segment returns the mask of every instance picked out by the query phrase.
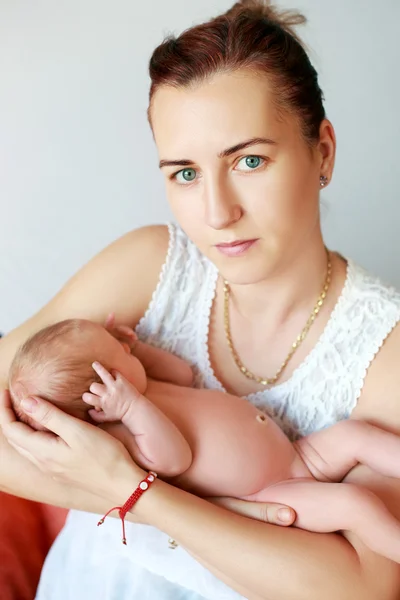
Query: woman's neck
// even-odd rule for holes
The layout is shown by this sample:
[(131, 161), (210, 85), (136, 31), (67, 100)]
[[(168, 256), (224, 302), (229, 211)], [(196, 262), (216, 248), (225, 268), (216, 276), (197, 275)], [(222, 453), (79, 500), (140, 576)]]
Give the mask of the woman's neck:
[(288, 262), (280, 267), (279, 271), (268, 279), (252, 284), (242, 285), (230, 284), (232, 302), (237, 312), (247, 320), (253, 321), (256, 316), (260, 322), (265, 317), (269, 321), (277, 325), (284, 322), (292, 313), (308, 308), (312, 309), (324, 286), (327, 274), (328, 260), (326, 250), (321, 237), (314, 242), (310, 243), (295, 252), (293, 256), (288, 256)]

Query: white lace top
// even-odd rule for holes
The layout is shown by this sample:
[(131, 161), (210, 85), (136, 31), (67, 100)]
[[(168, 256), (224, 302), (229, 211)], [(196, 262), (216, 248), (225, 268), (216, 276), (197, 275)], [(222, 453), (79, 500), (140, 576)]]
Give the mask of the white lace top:
[[(368, 367), (385, 339), (400, 319), (400, 292), (385, 286), (375, 277), (368, 274), (351, 260), (348, 260), (347, 275), (342, 293), (320, 339), (305, 361), (295, 371), (289, 380), (272, 388), (248, 395), (247, 399), (269, 414), (292, 439), (303, 436), (348, 417), (355, 406), (361, 392)], [(215, 376), (210, 363), (207, 341), (211, 308), (215, 294), (218, 272), (214, 265), (203, 256), (180, 228), (170, 225), (170, 242), (168, 256), (149, 308), (137, 327), (138, 334), (142, 340), (162, 347), (189, 361), (195, 370), (197, 386), (225, 390)]]
[[(128, 547), (121, 544), (120, 522), (109, 518), (100, 528), (96, 528), (98, 516), (72, 511), (65, 527), (52, 549), (45, 563), (37, 599), (78, 600), (159, 600), (201, 600), (237, 600), (241, 598), (199, 564), (181, 547), (174, 550), (168, 549), (168, 536), (151, 527), (127, 523)], [(385, 339), (400, 319), (400, 293), (364, 271), (352, 261), (348, 259), (347, 275), (343, 291), (319, 341), (303, 363), (297, 368), (289, 380), (270, 389), (249, 395), (247, 399), (269, 414), (293, 440), (349, 417), (359, 398), (368, 368)], [(170, 240), (167, 258), (162, 270), (159, 282), (147, 311), (136, 328), (141, 340), (163, 347), (189, 361), (195, 370), (197, 386), (225, 390), (213, 372), (210, 362), (207, 343), (210, 314), (218, 275), (215, 266), (203, 257), (178, 226), (169, 225)]]

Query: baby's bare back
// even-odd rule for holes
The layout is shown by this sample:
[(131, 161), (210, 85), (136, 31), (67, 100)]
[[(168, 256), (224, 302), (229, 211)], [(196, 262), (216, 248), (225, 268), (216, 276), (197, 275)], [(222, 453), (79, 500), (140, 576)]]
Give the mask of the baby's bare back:
[(293, 461), (297, 455), (291, 443), (274, 421), (247, 401), (241, 398), (215, 390), (202, 390), (181, 387), (162, 382), (150, 381), (145, 395), (153, 403), (178, 427), (192, 449), (193, 461), (189, 469), (175, 480), (182, 487), (194, 490), (198, 493), (211, 494), (213, 490), (218, 489), (219, 493), (238, 496), (255, 492), (278, 481), (288, 478)]

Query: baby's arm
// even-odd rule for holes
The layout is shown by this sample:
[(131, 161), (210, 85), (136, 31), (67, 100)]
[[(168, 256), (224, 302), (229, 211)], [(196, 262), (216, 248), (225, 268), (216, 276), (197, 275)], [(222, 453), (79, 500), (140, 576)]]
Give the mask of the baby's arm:
[(276, 502), (290, 506), (295, 510), (297, 517), (294, 525), (302, 529), (315, 532), (332, 532), (344, 530), (351, 531), (355, 534), (368, 546), (374, 551), (390, 559), (400, 563), (400, 523), (390, 512), (380, 498), (367, 489), (357, 485), (344, 483), (325, 483), (308, 479), (295, 479), (276, 484), (252, 496), (244, 499), (260, 502)]
[(155, 379), (159, 381), (163, 381), (186, 387), (192, 386), (193, 382), (193, 372), (190, 366), (187, 362), (175, 355), (160, 348), (141, 342), (139, 339), (137, 343), (133, 348), (132, 352), (140, 361), (143, 365), (149, 378)]
[(127, 447), (133, 457), (143, 468), (152, 470), (163, 476), (172, 477), (181, 474), (188, 469), (192, 461), (192, 452), (186, 440), (172, 421), (151, 402), (137, 391), (135, 387), (120, 374), (115, 371), (115, 378), (100, 363), (94, 363), (93, 367), (103, 383), (93, 383), (90, 388), (91, 392), (83, 393), (83, 400), (94, 407), (89, 413), (93, 420), (98, 423), (121, 421), (129, 431), (131, 439)]
[(341, 481), (352, 468), (358, 464), (363, 464), (384, 475), (390, 477), (400, 478), (400, 437), (365, 422), (357, 420), (345, 420), (318, 432), (313, 433), (297, 441), (294, 445), (314, 477), (320, 481)]

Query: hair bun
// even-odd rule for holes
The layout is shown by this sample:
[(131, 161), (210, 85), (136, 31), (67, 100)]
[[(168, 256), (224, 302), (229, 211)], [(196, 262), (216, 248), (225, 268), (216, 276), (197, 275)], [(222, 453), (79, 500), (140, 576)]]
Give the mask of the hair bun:
[(223, 15), (228, 18), (235, 18), (242, 14), (248, 14), (250, 13), (256, 17), (265, 18), (277, 24), (286, 30), (293, 34), (292, 27), (296, 25), (304, 24), (307, 20), (305, 16), (295, 11), (285, 10), (279, 10), (272, 4), (270, 0), (242, 0), (236, 3)]

